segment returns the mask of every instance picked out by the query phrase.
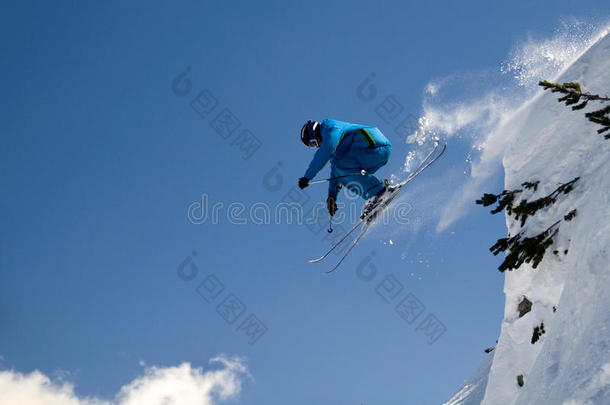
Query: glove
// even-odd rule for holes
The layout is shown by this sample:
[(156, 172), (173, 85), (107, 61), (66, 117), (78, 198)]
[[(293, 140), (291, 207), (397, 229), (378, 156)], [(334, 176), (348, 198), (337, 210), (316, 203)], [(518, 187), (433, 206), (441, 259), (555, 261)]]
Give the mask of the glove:
[(337, 209), (336, 201), (334, 197), (328, 197), (327, 200), (327, 206), (330, 216), (334, 216), (334, 215), (338, 208)]
[(309, 179), (305, 177), (301, 177), (298, 182), (298, 185), (300, 189), (303, 189), (308, 186), (309, 180)]

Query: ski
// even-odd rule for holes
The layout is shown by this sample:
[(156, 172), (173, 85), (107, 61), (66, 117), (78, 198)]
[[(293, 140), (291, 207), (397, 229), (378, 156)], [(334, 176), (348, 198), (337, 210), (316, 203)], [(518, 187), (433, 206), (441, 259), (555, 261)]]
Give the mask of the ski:
[[(440, 151), (437, 155), (430, 159), (430, 157), (438, 147), (438, 142), (434, 149), (422, 162), (418, 167), (415, 172), (414, 172), (404, 181), (399, 183), (395, 186), (397, 190), (387, 201), (387, 203), (391, 202), (396, 196), (400, 190), (414, 179), (443, 155), (446, 149), (446, 144), (444, 144)], [(426, 164), (426, 159), (428, 160)]]
[[(349, 254), (354, 247), (355, 247), (365, 234), (370, 226), (371, 226), (372, 222), (367, 222), (364, 226), (361, 232), (358, 236), (351, 244), (345, 253), (332, 269), (329, 270), (324, 272), (323, 274), (329, 274), (337, 269), (339, 266), (345, 259)], [(366, 220), (366, 218), (361, 221), (361, 223)]]
[(446, 144), (444, 144), (439, 153), (432, 157), (437, 149), (439, 144), (437, 140), (434, 146), (433, 150), (424, 158), (416, 170), (405, 180), (399, 183), (395, 187), (395, 192), (386, 201), (382, 201), (377, 208), (362, 219), (323, 255), (319, 259), (310, 260), (311, 263), (319, 262), (325, 258), (333, 251), (351, 234), (364, 223), (366, 223), (360, 234), (351, 244), (348, 249), (335, 266), (331, 269), (323, 273), (328, 274), (336, 270), (362, 238), (382, 211), (386, 209), (404, 187), (414, 179), (443, 155), (446, 149)]
[[(362, 225), (366, 221), (366, 217), (357, 223), (347, 232), (344, 235), (341, 239), (333, 244), (330, 249), (326, 251), (323, 255), (318, 258), (309, 260), (310, 263), (316, 263), (321, 261), (325, 259), (331, 253), (346, 239)], [(420, 164), (412, 174), (403, 182), (395, 186), (401, 188), (409, 182), (419, 174), (421, 169), (422, 170), (428, 166), (424, 166), (428, 161), (437, 149), (439, 144), (438, 141), (436, 141), (434, 147), (424, 158)], [(445, 144), (439, 155), (434, 158), (430, 163), (431, 164), (436, 159), (441, 156), (446, 146)]]
[(310, 263), (315, 263), (320, 261), (324, 259), (337, 247), (362, 224), (364, 220), (361, 220), (356, 224), (347, 232), (345, 234), (337, 243), (336, 241), (331, 248), (319, 258), (309, 260)]

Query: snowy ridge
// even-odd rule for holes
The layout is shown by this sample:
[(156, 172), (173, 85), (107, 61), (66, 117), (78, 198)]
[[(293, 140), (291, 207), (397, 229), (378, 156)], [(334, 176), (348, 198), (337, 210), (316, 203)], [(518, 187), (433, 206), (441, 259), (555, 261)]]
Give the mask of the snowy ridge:
[(481, 402), (485, 393), (486, 386), (489, 373), (493, 359), (493, 352), (482, 361), (475, 371), (475, 372), (470, 375), (460, 390), (453, 395), (448, 402), (447, 402), (442, 405), (463, 405), (479, 403)]
[[(557, 95), (546, 92), (538, 95), (514, 115), (500, 130), (508, 142), (503, 161), (506, 175), (505, 189), (519, 189), (522, 182), (540, 180), (538, 191), (522, 194), (529, 200), (547, 195), (559, 185), (581, 176), (574, 191), (567, 195), (562, 195), (555, 204), (529, 218), (523, 228), (528, 236), (538, 234), (572, 210), (577, 208), (577, 216), (570, 222), (562, 221), (554, 244), (536, 270), (528, 264), (505, 274), (505, 314), (497, 347), (487, 376), (479, 376), (481, 367), (465, 384), (478, 387), (469, 391), (460, 390), (447, 404), (509, 405), (514, 404), (583, 405), (610, 404), (610, 254), (610, 142), (595, 132), (599, 127), (586, 120), (584, 112), (601, 108), (602, 104), (593, 102), (584, 110), (574, 111), (556, 101)], [(556, 78), (549, 78), (557, 82), (578, 81), (585, 91), (605, 95), (610, 92), (610, 35), (605, 35)], [(532, 303), (531, 311), (520, 318), (517, 308), (524, 296)], [(507, 225), (510, 235), (514, 235), (522, 229), (517, 221), (507, 217)], [(532, 344), (533, 330), (543, 322), (545, 332)], [(484, 396), (474, 392), (481, 386), (486, 386)], [(523, 375), (523, 387), (517, 384), (518, 375)]]

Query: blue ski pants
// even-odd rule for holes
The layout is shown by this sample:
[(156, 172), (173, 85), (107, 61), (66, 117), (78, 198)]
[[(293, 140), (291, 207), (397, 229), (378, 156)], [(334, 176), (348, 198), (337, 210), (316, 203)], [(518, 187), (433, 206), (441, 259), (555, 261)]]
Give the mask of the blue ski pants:
[(341, 185), (345, 186), (349, 190), (357, 195), (367, 199), (379, 193), (384, 188), (384, 183), (375, 176), (373, 174), (388, 162), (391, 151), (391, 146), (387, 145), (374, 148), (365, 148), (357, 150), (351, 150), (348, 156), (333, 164), (331, 170), (331, 177), (341, 176), (357, 172), (363, 169), (366, 171), (366, 175), (357, 175), (348, 177), (338, 180), (338, 184), (331, 184), (329, 191), (329, 196), (336, 197)]

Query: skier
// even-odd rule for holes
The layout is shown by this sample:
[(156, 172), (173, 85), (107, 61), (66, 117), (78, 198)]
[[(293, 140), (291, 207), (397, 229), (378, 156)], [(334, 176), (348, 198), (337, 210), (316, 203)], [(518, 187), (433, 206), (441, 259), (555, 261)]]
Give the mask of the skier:
[[(382, 199), (383, 194), (392, 190), (387, 180), (381, 181), (373, 175), (376, 171), (387, 163), (391, 152), (391, 143), (378, 128), (374, 127), (348, 123), (332, 119), (326, 119), (320, 123), (309, 119), (301, 128), (301, 140), (307, 147), (318, 148), (304, 176), (299, 179), (298, 186), (302, 189), (307, 187), (309, 183), (330, 159), (331, 165), (331, 178), (329, 182), (327, 205), (329, 214), (333, 217), (337, 209), (336, 201), (338, 193), (344, 185), (351, 191), (367, 200), (364, 207), (362, 217), (368, 215), (378, 204)], [(332, 179), (338, 177), (349, 175), (364, 170), (364, 174), (359, 173), (339, 179)]]

